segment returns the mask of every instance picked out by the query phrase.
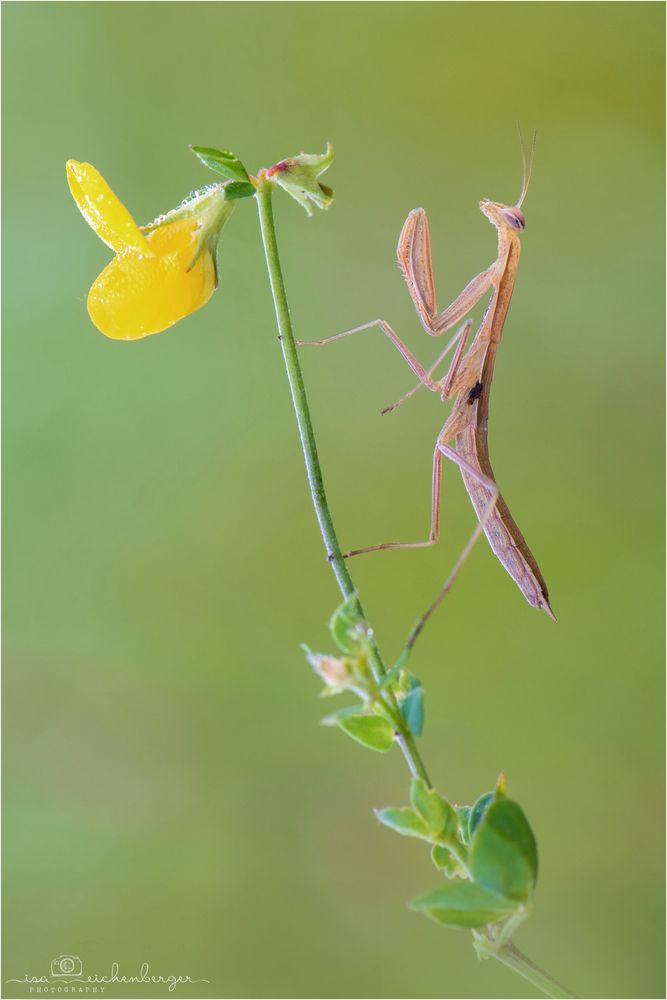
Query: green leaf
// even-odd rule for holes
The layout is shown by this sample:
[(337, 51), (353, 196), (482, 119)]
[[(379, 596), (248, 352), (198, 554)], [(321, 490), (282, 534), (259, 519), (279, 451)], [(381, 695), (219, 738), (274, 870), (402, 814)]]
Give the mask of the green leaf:
[(495, 798), (494, 792), (487, 792), (480, 796), (473, 806), (470, 808), (468, 822), (468, 834), (470, 840), (475, 832), (488, 807)]
[(511, 903), (502, 900), (478, 885), (466, 880), (456, 880), (421, 896), (411, 902), (410, 908), (427, 916), (442, 925), (455, 928), (477, 928), (504, 918), (513, 908)]
[(429, 833), (423, 821), (413, 810), (408, 807), (394, 808), (390, 807), (374, 811), (380, 822), (401, 835), (414, 837), (425, 840), (430, 841)]
[(538, 863), (536, 842), (530, 826), (520, 806), (510, 799), (502, 798), (489, 805), (474, 835), (471, 848), (470, 869), (475, 882), (496, 895), (523, 903), (531, 896), (536, 880)]
[(424, 719), (423, 689), (421, 686), (417, 686), (408, 693), (401, 703), (400, 709), (403, 717), (413, 734), (418, 737), (422, 735)]
[(225, 187), (225, 198), (228, 200), (240, 199), (254, 196), (256, 192), (255, 187), (250, 183), (239, 181), (230, 181)]
[(234, 181), (249, 182), (249, 176), (241, 161), (231, 152), (208, 147), (190, 146), (192, 151), (204, 165), (216, 172)]
[(381, 752), (386, 752), (391, 749), (394, 743), (394, 730), (389, 721), (379, 716), (358, 714), (343, 717), (338, 720), (339, 727), (357, 742), (371, 749)]
[(457, 815), (458, 829), (460, 838), (465, 844), (469, 844), (470, 840), (469, 833), (469, 819), (471, 810), (471, 806), (454, 806)]
[(496, 784), (495, 791), (494, 789), (496, 799), (503, 798), (507, 796), (507, 783), (505, 773), (501, 771), (498, 776)]
[(411, 786), (410, 795), (413, 808), (418, 815), (422, 818), (428, 829), (435, 837), (454, 836), (457, 828), (457, 816), (452, 806), (436, 791), (427, 787), (423, 779), (413, 779)]
[(338, 646), (344, 653), (351, 654), (367, 653), (368, 643), (366, 635), (364, 622), (359, 613), (358, 598), (354, 595), (337, 608), (330, 620), (329, 626), (332, 637)]
[[(442, 871), (448, 879), (468, 877), (464, 862), (451, 853), (448, 847), (437, 843), (432, 849), (431, 854), (431, 859), (436, 868)], [(460, 851), (465, 849), (459, 844)]]
[(441, 870), (446, 870), (450, 865), (452, 860), (452, 856), (448, 848), (442, 845), (437, 844), (433, 846), (431, 853), (431, 858), (435, 867)]

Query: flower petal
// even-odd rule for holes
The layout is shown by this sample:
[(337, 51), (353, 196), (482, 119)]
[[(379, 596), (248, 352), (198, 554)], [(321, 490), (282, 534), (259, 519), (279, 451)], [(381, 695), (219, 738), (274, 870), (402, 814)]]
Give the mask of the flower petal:
[(103, 241), (112, 249), (117, 252), (132, 248), (147, 255), (151, 253), (144, 236), (128, 211), (94, 167), (90, 164), (69, 160), (67, 164), (67, 177), (71, 193), (85, 219)]
[(206, 246), (193, 265), (192, 260), (198, 244), (196, 219), (183, 219), (155, 230), (146, 237), (149, 246), (147, 253), (131, 248), (119, 253), (101, 273), (91, 288), (87, 302), (89, 314), (96, 327), (105, 335), (115, 339), (132, 340), (160, 332), (204, 305), (213, 293), (216, 281), (213, 257)]

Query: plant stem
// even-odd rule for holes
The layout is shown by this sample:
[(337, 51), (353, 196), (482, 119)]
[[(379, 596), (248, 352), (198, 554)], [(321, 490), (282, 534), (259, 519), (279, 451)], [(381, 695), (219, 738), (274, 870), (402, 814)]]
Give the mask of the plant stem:
[[(356, 602), (358, 615), (365, 620), (364, 613), (337, 538), (327, 499), (303, 377), (293, 332), (276, 239), (272, 205), (272, 184), (260, 173), (255, 187), (265, 256), (268, 270), (280, 340), (301, 441), (311, 495), (327, 554), (343, 597)], [(556, 998), (570, 998), (574, 996), (509, 943), (490, 954), (528, 980), (548, 996)], [(412, 776), (421, 778), (431, 787), (427, 772), (410, 728), (403, 722), (393, 693), (387, 689), (387, 694), (398, 729), (396, 740), (404, 755)], [(373, 671), (378, 682), (387, 672), (371, 630), (369, 628), (369, 638)]]
[[(263, 242), (281, 345), (300, 436), (311, 495), (329, 561), (343, 597), (356, 602), (359, 616), (366, 620), (338, 540), (328, 504), (302, 372), (295, 343), (276, 239), (272, 207), (272, 183), (259, 176), (256, 196)], [(422, 778), (430, 787), (429, 778), (409, 727), (402, 722), (393, 694), (388, 690), (388, 696), (399, 726), (396, 740), (404, 755), (413, 776)], [(378, 681), (385, 675), (386, 669), (371, 631), (369, 637), (373, 670)]]
[(496, 959), (512, 969), (549, 997), (554, 998), (563, 998), (576, 1000), (576, 994), (571, 992), (550, 975), (525, 956), (513, 943), (509, 942), (492, 955)]

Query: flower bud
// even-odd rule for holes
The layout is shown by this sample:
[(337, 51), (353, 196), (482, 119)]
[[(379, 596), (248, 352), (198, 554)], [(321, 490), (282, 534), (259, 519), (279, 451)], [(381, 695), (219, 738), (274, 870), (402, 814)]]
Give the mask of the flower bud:
[(285, 189), (305, 210), (310, 217), (313, 213), (311, 203), (321, 209), (327, 209), (333, 200), (333, 190), (316, 179), (331, 165), (333, 158), (333, 146), (328, 142), (326, 152), (322, 154), (301, 154), (283, 160), (266, 170), (266, 177)]
[(313, 653), (307, 650), (306, 654), (309, 663), (325, 683), (325, 694), (336, 694), (348, 689), (354, 685), (355, 679), (350, 658), (338, 658), (327, 654)]

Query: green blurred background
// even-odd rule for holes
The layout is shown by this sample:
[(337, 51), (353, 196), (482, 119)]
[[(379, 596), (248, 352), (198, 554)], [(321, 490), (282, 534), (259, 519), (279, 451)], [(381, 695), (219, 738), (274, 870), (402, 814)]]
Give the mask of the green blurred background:
[[(297, 336), (313, 339), (383, 315), (427, 362), (439, 349), (420, 329), (393, 257), (406, 212), (419, 204), (429, 210), (441, 306), (495, 255), (495, 234), (477, 208), (481, 196), (513, 202), (521, 185), (515, 120), (539, 133), (518, 284), (496, 370), (490, 447), (499, 482), (549, 582), (558, 624), (531, 609), (483, 544), (422, 640), (413, 664), (427, 690), (426, 760), (438, 785), (457, 802), (472, 802), (504, 768), (539, 837), (541, 872), (535, 913), (516, 943), (584, 997), (662, 997), (662, 555), (663, 6), (655, 3), (514, 4), (10, 3), (3, 6), (4, 78), (5, 614), (5, 979), (46, 974), (56, 955), (80, 955), (86, 971), (150, 969), (211, 980), (176, 995), (216, 997), (520, 997), (535, 993), (504, 967), (475, 961), (468, 934), (444, 931), (406, 910), (406, 900), (438, 882), (425, 850), (378, 827), (371, 808), (406, 801), (406, 767), (398, 754), (377, 757), (317, 723), (325, 708), (298, 644), (327, 648), (326, 619), (339, 600), (312, 513), (278, 345), (253, 202), (242, 202), (222, 236), (220, 289), (207, 307), (169, 332), (132, 345), (107, 341), (90, 325), (84, 298), (110, 253), (85, 225), (67, 191), (64, 164), (71, 157), (95, 163), (141, 223), (175, 205), (189, 190), (213, 179), (187, 150), (188, 143), (230, 147), (254, 170), (290, 154), (335, 143), (335, 206), (311, 220), (284, 194), (276, 198), (278, 233)], [(437, 398), (425, 392), (390, 418), (378, 412), (414, 382), (398, 355), (374, 332), (303, 357), (333, 512), (344, 547), (427, 533), (432, 444), (444, 414)], [(447, 467), (444, 540), (433, 550), (377, 553), (351, 566), (386, 657), (397, 655), (409, 626), (436, 592), (475, 523), (458, 473)], [(163, 996), (163, 986), (108, 989), (111, 996)], [(28, 988), (5, 984), (5, 996), (28, 996)]]

